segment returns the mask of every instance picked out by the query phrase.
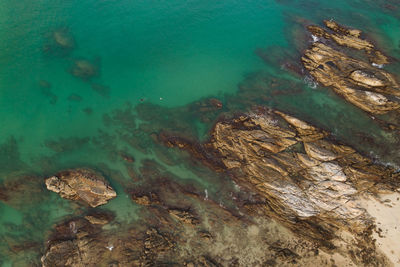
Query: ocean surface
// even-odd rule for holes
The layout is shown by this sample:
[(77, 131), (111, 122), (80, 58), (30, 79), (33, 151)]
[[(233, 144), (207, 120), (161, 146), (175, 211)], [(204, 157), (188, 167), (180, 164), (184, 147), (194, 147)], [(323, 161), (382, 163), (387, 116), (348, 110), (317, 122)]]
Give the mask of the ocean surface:
[[(102, 207), (116, 213), (118, 222), (135, 223), (138, 207), (128, 198), (127, 189), (135, 184), (135, 176), (146, 161), (156, 162), (183, 183), (192, 183), (220, 202), (224, 200), (219, 193), (225, 185), (219, 177), (204, 168), (193, 166), (185, 156), (155, 143), (152, 136), (161, 130), (177, 131), (194, 139), (205, 140), (213, 122), (219, 114), (206, 120), (199, 117), (195, 104), (209, 98), (215, 98), (223, 102), (223, 112), (247, 111), (253, 104), (277, 108), (291, 113), (331, 132), (341, 141), (353, 146), (383, 163), (399, 166), (400, 161), (393, 146), (396, 141), (366, 114), (337, 96), (330, 90), (319, 86), (306, 76), (299, 77), (283, 69), (284, 57), (300, 60), (300, 50), (308, 45), (301, 22), (321, 24), (324, 19), (334, 19), (340, 23), (361, 29), (377, 43), (378, 48), (394, 58), (400, 59), (400, 3), (396, 1), (341, 0), (333, 1), (299, 0), (227, 0), (221, 1), (199, 0), (171, 0), (167, 1), (141, 0), (2, 0), (0, 4), (0, 178), (1, 189), (10, 193), (0, 201), (0, 266), (27, 266), (39, 260), (47, 235), (55, 223), (73, 214), (79, 216), (83, 208), (45, 189), (44, 179), (60, 170), (79, 167), (91, 167), (103, 173), (117, 191), (118, 197)], [(73, 71), (77, 60), (85, 60), (93, 69), (93, 73), (80, 75)], [(67, 39), (68, 47), (62, 47), (54, 40), (55, 32)], [(264, 80), (277, 82), (272, 91), (265, 85)], [(398, 75), (400, 68), (397, 62), (390, 70)], [(129, 155), (135, 161), (128, 164), (121, 155)], [(243, 95), (249, 96), (245, 102)]]

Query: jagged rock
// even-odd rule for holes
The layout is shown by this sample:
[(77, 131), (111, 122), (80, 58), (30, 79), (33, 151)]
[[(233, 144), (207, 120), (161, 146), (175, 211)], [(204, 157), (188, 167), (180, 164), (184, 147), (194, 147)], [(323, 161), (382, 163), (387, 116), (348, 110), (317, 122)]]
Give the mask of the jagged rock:
[[(373, 220), (360, 204), (359, 199), (361, 193), (374, 193), (383, 190), (399, 188), (399, 174), (393, 169), (374, 164), (350, 147), (333, 142), (330, 138), (329, 134), (298, 119), (281, 112), (260, 109), (257, 113), (242, 115), (216, 123), (212, 132), (210, 141), (199, 148), (181, 139), (162, 137), (165, 143), (170, 146), (176, 145), (181, 148), (186, 148), (209, 166), (221, 171), (220, 164), (213, 165), (218, 159), (238, 185), (258, 194), (266, 200), (265, 204), (259, 203), (254, 206), (247, 206), (251, 209), (260, 209), (277, 219), (295, 232), (330, 248), (337, 247), (343, 233), (350, 236), (345, 242), (348, 246), (360, 251), (370, 250), (369, 259), (380, 259), (374, 248), (372, 237), (367, 234), (373, 226)], [(359, 261), (365, 261), (360, 255)], [(349, 253), (347, 247), (344, 253)]]
[(55, 233), (53, 233), (53, 237), (49, 240), (46, 253), (41, 257), (42, 267), (53, 266), (81, 266), (93, 264), (96, 262), (96, 258), (100, 257), (106, 250), (106, 246), (97, 246), (98, 244), (94, 242), (90, 242), (92, 236), (94, 236), (97, 231), (88, 221), (80, 219), (72, 220), (57, 226)]
[(191, 212), (187, 210), (173, 209), (169, 209), (168, 211), (171, 216), (181, 222), (190, 225), (197, 225), (199, 222), (198, 218)]
[(103, 225), (107, 224), (114, 219), (114, 215), (108, 212), (98, 211), (92, 211), (84, 217), (84, 218), (92, 224), (95, 225)]
[[(276, 266), (292, 266), (294, 259), (301, 266), (313, 266), (317, 263), (324, 263), (330, 256), (314, 256), (315, 244), (305, 241), (303, 237), (297, 238), (271, 220), (267, 216), (255, 219), (257, 223), (251, 222), (251, 218), (237, 217), (210, 199), (205, 201), (203, 197), (175, 190), (189, 189), (181, 187), (171, 180), (168, 184), (160, 183), (160, 178), (151, 183), (150, 188), (160, 194), (159, 200), (152, 202), (155, 198), (149, 198), (151, 205), (142, 208), (139, 221), (129, 224), (114, 224), (104, 227), (100, 224), (89, 222), (88, 216), (98, 216), (97, 209), (91, 211), (85, 218), (73, 218), (55, 226), (54, 230), (46, 242), (45, 251), (42, 258), (43, 267), (52, 266), (228, 266), (263, 266), (262, 262), (276, 262)], [(170, 207), (171, 193), (180, 199), (177, 204), (193, 203), (191, 208)], [(164, 191), (175, 191), (163, 195)], [(144, 191), (149, 184), (144, 184)], [(180, 218), (173, 219), (175, 215)]]
[(174, 245), (166, 237), (155, 229), (149, 229), (146, 234), (136, 233), (138, 237), (125, 228), (121, 236), (116, 232), (101, 229), (101, 225), (92, 224), (88, 221), (83, 219), (76, 218), (67, 221), (56, 226), (54, 231), (46, 244), (46, 250), (41, 259), (42, 267), (74, 266), (152, 266), (153, 261), (159, 253), (167, 251)]
[[(318, 82), (325, 86), (331, 87), (336, 93), (344, 97), (347, 101), (368, 112), (375, 114), (383, 114), (400, 108), (400, 101), (395, 98), (400, 96), (400, 87), (394, 76), (379, 68), (380, 65), (389, 63), (388, 58), (375, 48), (371, 42), (360, 38), (361, 31), (353, 29), (349, 29), (342, 26), (333, 21), (325, 21), (326, 26), (333, 31), (329, 32), (317, 26), (309, 26), (308, 29), (313, 35), (320, 39), (313, 43), (311, 47), (305, 51), (302, 60), (304, 66), (314, 78)], [(372, 64), (362, 60), (354, 58), (345, 53), (338, 50), (337, 45), (348, 47), (364, 51)], [(328, 41), (333, 40), (336, 46)]]
[(100, 205), (106, 204), (108, 200), (116, 197), (116, 193), (101, 174), (89, 169), (73, 169), (69, 170), (63, 171), (45, 180), (47, 189), (59, 193), (61, 197), (72, 200), (77, 200), (85, 202), (92, 207), (96, 207)]
[(44, 254), (41, 258), (42, 266), (45, 267), (72, 266), (76, 267), (93, 266), (149, 266), (141, 263), (143, 263), (142, 256), (144, 248), (143, 241), (130, 234), (128, 230), (124, 231), (122, 237), (116, 232), (103, 230), (100, 225), (94, 225), (83, 219), (75, 218), (57, 225), (46, 244), (46, 250)]
[(131, 199), (134, 200), (137, 204), (145, 206), (147, 206), (151, 204), (151, 202), (148, 196), (139, 196), (141, 197), (136, 197)]
[(154, 193), (143, 194), (139, 194), (131, 193), (131, 197), (133, 201), (139, 205), (146, 206), (157, 204), (160, 204), (158, 198), (158, 196)]
[(175, 245), (173, 239), (171, 238), (173, 237), (168, 234), (164, 233), (160, 233), (157, 229), (153, 228), (150, 229), (146, 231), (146, 236), (144, 242), (145, 253), (149, 255), (152, 255), (152, 257), (160, 257), (162, 253), (163, 254), (168, 252), (168, 251), (173, 249)]
[(380, 65), (389, 63), (388, 58), (381, 52), (375, 48), (374, 44), (367, 40), (361, 38), (362, 31), (355, 29), (351, 29), (343, 26), (332, 20), (325, 20), (324, 23), (326, 27), (333, 31), (329, 32), (317, 26), (309, 26), (308, 29), (314, 36), (318, 37), (322, 37), (326, 39), (330, 39), (340, 46), (345, 46), (347, 47), (365, 51), (371, 63), (379, 64)]
[(99, 217), (91, 216), (93, 215), (87, 215), (89, 216), (85, 216), (85, 219), (89, 221), (92, 224), (96, 224), (103, 225), (108, 223), (109, 221), (106, 219)]

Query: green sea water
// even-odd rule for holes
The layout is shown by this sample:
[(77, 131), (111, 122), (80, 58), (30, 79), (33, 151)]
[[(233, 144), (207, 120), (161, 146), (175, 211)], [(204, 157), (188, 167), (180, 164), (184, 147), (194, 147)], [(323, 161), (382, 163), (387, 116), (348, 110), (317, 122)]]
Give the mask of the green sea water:
[[(327, 1), (301, 0), (228, 0), (224, 1), (194, 0), (147, 1), (139, 0), (68, 0), (3, 0), (0, 5), (0, 184), (5, 188), (16, 188), (6, 200), (0, 202), (0, 266), (28, 266), (38, 261), (47, 235), (55, 223), (67, 217), (84, 213), (84, 209), (47, 191), (43, 184), (44, 178), (66, 168), (91, 167), (103, 173), (117, 191), (118, 197), (101, 208), (115, 212), (119, 223), (135, 223), (138, 207), (128, 198), (127, 188), (146, 181), (145, 177), (136, 182), (132, 173), (140, 174), (146, 161), (151, 161), (165, 173), (183, 183), (192, 183), (218, 201), (224, 179), (203, 168), (191, 164), (186, 155), (174, 150), (170, 150), (154, 143), (151, 134), (163, 130), (176, 131), (200, 140), (206, 139), (212, 122), (201, 121), (196, 112), (188, 112), (188, 106), (207, 97), (217, 98), (223, 101), (225, 112), (244, 111), (250, 108), (249, 103), (241, 101), (243, 89), (253, 104), (265, 105), (287, 111), (330, 131), (341, 141), (348, 143), (386, 163), (398, 166), (399, 162), (387, 149), (398, 140), (384, 131), (367, 115), (331, 92), (283, 70), (281, 65), (275, 63), (276, 51), (284, 51), (299, 58), (297, 50), (298, 44), (310, 41), (293, 36), (293, 31), (299, 28), (299, 18), (318, 25), (326, 18), (361, 29), (377, 40), (379, 47), (394, 58), (400, 58), (400, 21), (397, 12), (385, 7), (385, 1), (349, 0)], [(96, 64), (99, 74), (88, 80), (73, 76), (71, 69), (76, 59), (86, 59)], [(69, 32), (76, 46), (68, 52), (60, 53), (51, 41), (54, 32), (61, 30)], [(280, 96), (270, 97), (271, 91), (262, 87), (260, 80), (273, 79), (280, 81), (276, 90), (283, 92)], [(121, 153), (132, 155), (136, 161), (129, 164), (122, 159)], [(361, 132), (378, 145), (367, 144), (357, 135)], [(262, 49), (271, 61), (259, 58), (258, 49)], [(93, 84), (100, 85), (103, 91), (93, 90)], [(395, 64), (392, 70), (399, 74), (399, 66)], [(33, 242), (32, 248), (18, 248)], [(13, 182), (21, 186), (10, 187)]]

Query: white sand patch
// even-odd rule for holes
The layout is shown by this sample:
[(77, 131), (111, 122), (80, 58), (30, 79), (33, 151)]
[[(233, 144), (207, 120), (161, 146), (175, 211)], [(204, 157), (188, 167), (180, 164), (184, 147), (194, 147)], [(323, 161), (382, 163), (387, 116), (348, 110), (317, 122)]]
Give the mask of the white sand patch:
[(381, 195), (381, 201), (371, 198), (363, 200), (362, 204), (369, 214), (375, 218), (379, 233), (374, 233), (374, 238), (376, 238), (377, 248), (381, 250), (395, 266), (400, 266), (400, 193), (392, 193), (385, 195)]

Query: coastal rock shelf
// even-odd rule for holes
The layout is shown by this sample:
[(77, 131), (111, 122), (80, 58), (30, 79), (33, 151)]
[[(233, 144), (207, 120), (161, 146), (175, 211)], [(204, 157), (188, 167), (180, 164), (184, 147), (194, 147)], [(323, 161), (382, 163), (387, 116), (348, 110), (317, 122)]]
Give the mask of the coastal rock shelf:
[(108, 184), (102, 175), (90, 169), (73, 169), (60, 172), (54, 176), (47, 178), (45, 182), (48, 189), (61, 195), (61, 197), (72, 200), (77, 200), (86, 203), (92, 207), (96, 207), (107, 203), (111, 199), (116, 197), (116, 192)]
[[(308, 30), (312, 34), (315, 41), (310, 48), (305, 51), (302, 60), (304, 66), (309, 72), (315, 80), (325, 86), (330, 87), (338, 94), (342, 96), (348, 101), (363, 110), (373, 114), (384, 114), (390, 111), (399, 110), (400, 106), (399, 95), (400, 97), (400, 87), (394, 76), (382, 69), (382, 66), (389, 63), (389, 59), (370, 42), (361, 38), (361, 31), (354, 29), (349, 29), (340, 25), (333, 21), (325, 21), (326, 29), (316, 26), (308, 26)], [(350, 56), (349, 48), (360, 51), (363, 54), (358, 58)]]
[(376, 195), (381, 192), (396, 191), (399, 187), (399, 174), (394, 169), (375, 164), (350, 147), (333, 141), (329, 133), (314, 127), (303, 121), (278, 111), (260, 108), (253, 113), (240, 115), (233, 118), (217, 122), (212, 131), (210, 141), (204, 144), (194, 144), (182, 138), (163, 133), (159, 137), (166, 145), (188, 150), (196, 157), (215, 170), (228, 173), (239, 186), (257, 194), (261, 199), (257, 205), (247, 204), (243, 206), (248, 212), (256, 214), (262, 213), (269, 217), (274, 217), (294, 232), (329, 249), (337, 249), (345, 254), (352, 252), (357, 263), (384, 262), (384, 258), (376, 251), (371, 232), (375, 227), (373, 219), (362, 206), (362, 197), (369, 194)]
[(348, 0), (326, 1), (309, 0), (211, 1), (99, 1), (5, 0), (0, 5), (0, 84), (0, 251), (0, 267), (132, 267), (361, 267), (400, 267), (400, 0)]
[[(284, 112), (261, 105), (254, 106), (246, 113), (224, 113), (216, 120), (217, 114), (225, 110), (225, 104), (215, 98), (197, 103), (191, 107), (192, 112), (201, 114), (200, 121), (213, 124), (207, 142), (194, 141), (192, 134), (185, 135), (163, 125), (148, 132), (155, 144), (189, 152), (191, 164), (201, 163), (226, 181), (219, 181), (228, 188), (217, 192), (220, 203), (193, 185), (178, 183), (175, 176), (168, 174), (163, 166), (152, 160), (143, 160), (139, 172), (133, 167), (128, 170), (135, 182), (124, 188), (131, 200), (140, 206), (139, 220), (132, 224), (121, 224), (115, 221), (113, 216), (101, 214), (87, 214), (74, 218), (69, 218), (55, 226), (46, 244), (45, 252), (41, 259), (43, 266), (81, 266), (100, 263), (112, 266), (303, 266), (327, 265), (330, 260), (341, 266), (390, 266), (397, 261), (388, 248), (397, 242), (396, 235), (383, 237), (381, 227), (386, 224), (384, 216), (377, 218), (376, 214), (388, 208), (381, 198), (384, 193), (395, 199), (400, 189), (400, 173), (393, 167), (379, 164), (350, 146), (339, 142), (336, 136)], [(332, 89), (351, 103), (370, 114), (380, 115), (400, 110), (400, 87), (394, 76), (381, 68), (391, 60), (377, 49), (373, 43), (361, 37), (361, 31), (344, 27), (333, 21), (325, 21), (326, 29), (316, 26), (307, 26), (315, 41), (302, 55), (303, 66), (317, 82)], [(62, 172), (46, 180), (47, 188), (68, 199), (82, 201), (94, 208), (117, 196), (101, 175), (90, 169), (75, 169)], [(85, 75), (75, 75), (85, 79), (90, 77), (92, 72), (83, 71)], [(124, 156), (127, 165), (135, 162), (132, 157)], [(179, 150), (171, 150), (186, 158)]]
[[(329, 255), (321, 251), (317, 253), (318, 248), (312, 243), (301, 238), (293, 236), (284, 228), (269, 218), (247, 218), (225, 208), (211, 200), (207, 200), (197, 192), (189, 187), (185, 187), (164, 178), (154, 177), (154, 180), (130, 193), (132, 199), (142, 206), (141, 220), (131, 225), (121, 225), (101, 214), (89, 215), (84, 218), (71, 218), (56, 225), (46, 244), (46, 249), (41, 259), (43, 267), (52, 266), (185, 266), (189, 267), (250, 266), (289, 266), (296, 264), (303, 266), (312, 266), (316, 263), (321, 264), (329, 261)], [(337, 263), (342, 262), (351, 266), (351, 260), (339, 257)], [(154, 170), (158, 171), (156, 166), (152, 166)], [(100, 217), (102, 223), (97, 223)], [(92, 220), (95, 215), (97, 220)]]

